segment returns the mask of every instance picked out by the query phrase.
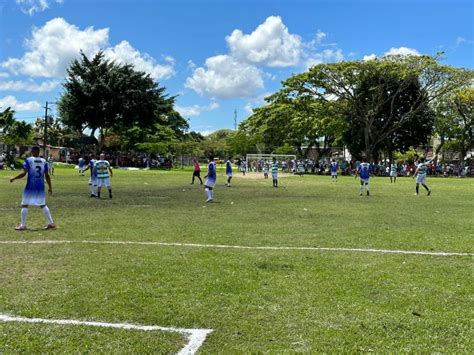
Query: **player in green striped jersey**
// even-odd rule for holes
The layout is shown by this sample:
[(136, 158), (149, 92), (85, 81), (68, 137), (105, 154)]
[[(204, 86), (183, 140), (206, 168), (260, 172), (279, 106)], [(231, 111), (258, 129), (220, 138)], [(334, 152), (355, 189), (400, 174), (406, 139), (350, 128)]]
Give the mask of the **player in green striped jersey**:
[(273, 158), (273, 162), (271, 166), (272, 177), (273, 183), (273, 187), (278, 187), (278, 167), (279, 169), (278, 163), (276, 159), (277, 158)]
[(97, 174), (97, 197), (100, 198), (100, 194), (102, 185), (106, 186), (109, 192), (109, 198), (112, 199), (112, 191), (110, 181), (110, 179), (113, 175), (113, 173), (109, 163), (105, 158), (105, 155), (102, 153), (99, 160), (95, 162), (94, 168)]

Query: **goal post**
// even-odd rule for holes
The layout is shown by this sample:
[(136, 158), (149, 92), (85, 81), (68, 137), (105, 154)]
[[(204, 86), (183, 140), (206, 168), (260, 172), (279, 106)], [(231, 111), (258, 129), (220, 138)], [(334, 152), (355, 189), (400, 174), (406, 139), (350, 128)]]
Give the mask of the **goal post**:
[(271, 164), (274, 158), (277, 160), (282, 171), (287, 172), (291, 171), (292, 165), (296, 160), (296, 155), (274, 154), (246, 154), (246, 171), (251, 172), (262, 172), (265, 164)]

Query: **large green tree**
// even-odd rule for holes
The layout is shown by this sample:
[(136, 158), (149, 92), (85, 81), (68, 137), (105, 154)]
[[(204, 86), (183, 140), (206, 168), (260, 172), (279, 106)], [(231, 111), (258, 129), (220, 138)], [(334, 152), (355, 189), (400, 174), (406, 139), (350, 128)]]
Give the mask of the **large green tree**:
[(173, 109), (175, 97), (169, 96), (164, 87), (160, 87), (148, 74), (135, 70), (132, 65), (120, 65), (105, 59), (104, 53), (100, 52), (90, 60), (83, 52), (79, 60), (74, 60), (68, 69), (68, 74), (64, 87), (64, 92), (59, 101), (58, 108), (62, 122), (67, 126), (79, 131), (89, 130), (91, 136), (98, 134), (102, 146), (108, 134), (117, 134), (124, 138), (124, 144), (127, 149), (147, 141), (152, 137), (156, 140), (166, 135), (169, 140), (179, 138), (188, 126), (187, 122)]
[(28, 144), (32, 143), (33, 139), (33, 129), (32, 125), (24, 121), (19, 121), (14, 118), (15, 111), (8, 107), (4, 111), (0, 113), (0, 141), (8, 145), (23, 144)]
[[(365, 156), (372, 158), (385, 149), (405, 149), (409, 142), (414, 145), (425, 143), (425, 134), (417, 134), (406, 140), (406, 135), (420, 124), (424, 127), (428, 125), (431, 115), (428, 108), (436, 99), (447, 95), (471, 82), (474, 76), (472, 70), (455, 68), (440, 64), (438, 57), (424, 56), (389, 56), (369, 61), (355, 61), (316, 65), (304, 73), (295, 75), (283, 82), (283, 89), (277, 94), (292, 100), (303, 99), (312, 101), (333, 102), (343, 111), (343, 115), (348, 123), (349, 131), (345, 133), (346, 143), (352, 144), (352, 154)], [(392, 147), (387, 147), (388, 141)]]

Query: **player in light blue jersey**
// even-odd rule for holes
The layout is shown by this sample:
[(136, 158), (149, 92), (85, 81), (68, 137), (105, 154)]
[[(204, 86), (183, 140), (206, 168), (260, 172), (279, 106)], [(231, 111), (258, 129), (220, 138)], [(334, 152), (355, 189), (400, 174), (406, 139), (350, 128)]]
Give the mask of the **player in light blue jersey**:
[(390, 166), (390, 182), (396, 183), (397, 173), (398, 175), (398, 167), (396, 163), (397, 162), (392, 162), (392, 164)]
[(89, 181), (90, 193), (90, 197), (93, 198), (97, 197), (97, 173), (95, 169), (95, 164), (97, 160), (92, 158), (91, 158), (88, 163), (87, 167), (82, 171), (85, 172), (90, 169), (90, 177)]
[(369, 182), (371, 171), (371, 167), (370, 163), (368, 163), (366, 158), (363, 158), (362, 162), (358, 167), (356, 171), (356, 175), (355, 177), (356, 179), (359, 174), (360, 178), (360, 182), (359, 193), (361, 197), (362, 195), (363, 186), (365, 185), (366, 189), (366, 193), (368, 197), (370, 195), (369, 190)]
[(205, 190), (207, 197), (206, 203), (207, 202), (213, 202), (214, 197), (214, 193), (213, 189), (216, 183), (216, 165), (212, 156), (209, 160), (208, 168), (208, 172), (206, 176), (204, 177), (206, 178), (205, 185)]
[(428, 163), (425, 162), (425, 158), (421, 158), (419, 164), (418, 164), (414, 174), (413, 177), (414, 179), (416, 176), (416, 191), (415, 195), (419, 196), (419, 185), (422, 184), (422, 185), (425, 189), (427, 191), (427, 195), (430, 196), (431, 192), (431, 191), (426, 184), (426, 177), (428, 169)]
[(338, 167), (338, 163), (333, 159), (330, 165), (331, 178), (333, 182), (337, 182), (337, 175)]
[(10, 179), (10, 183), (27, 175), (27, 183), (22, 197), (21, 222), (15, 229), (21, 231), (26, 230), (27, 228), (26, 223), (29, 206), (40, 206), (48, 222), (45, 229), (54, 229), (57, 227), (54, 223), (49, 209), (46, 204), (45, 183), (45, 179), (48, 185), (48, 193), (52, 195), (52, 187), (48, 164), (45, 159), (39, 157), (40, 148), (35, 146), (31, 150), (32, 156), (26, 159), (23, 165), (23, 172), (16, 176)]
[(227, 180), (226, 185), (227, 187), (231, 187), (232, 171), (232, 165), (231, 158), (230, 156), (226, 162), (226, 172)]
[(82, 176), (84, 176), (84, 171), (85, 161), (83, 157), (81, 156), (78, 161), (79, 173)]

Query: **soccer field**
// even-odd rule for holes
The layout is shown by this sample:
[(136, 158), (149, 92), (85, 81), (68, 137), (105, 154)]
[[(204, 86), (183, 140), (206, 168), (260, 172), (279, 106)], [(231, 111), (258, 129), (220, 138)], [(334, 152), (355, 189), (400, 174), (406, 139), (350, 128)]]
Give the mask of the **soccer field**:
[[(30, 208), (27, 232), (13, 230), (19, 220), (21, 195), (25, 181), (7, 182), (11, 172), (0, 171), (0, 352), (176, 352), (231, 353), (254, 352), (401, 352), (470, 352), (474, 350), (472, 325), (474, 304), (473, 297), (474, 179), (428, 178), (427, 182), (433, 192), (428, 198), (422, 188), (419, 196), (414, 196), (414, 180), (400, 177), (395, 184), (382, 177), (371, 178), (371, 197), (358, 195), (358, 179), (341, 176), (336, 184), (327, 176), (284, 177), (280, 179), (280, 188), (272, 188), (271, 180), (235, 177), (232, 188), (225, 188), (223, 175), (219, 174), (214, 203), (204, 204), (206, 197), (200, 185), (190, 185), (191, 171), (114, 171), (112, 182), (114, 199), (89, 199), (87, 177), (81, 177), (73, 169), (57, 169), (53, 178), (54, 195), (47, 200), (58, 229), (43, 231), (44, 218), (39, 208)], [(58, 324), (59, 320), (79, 321)]]

